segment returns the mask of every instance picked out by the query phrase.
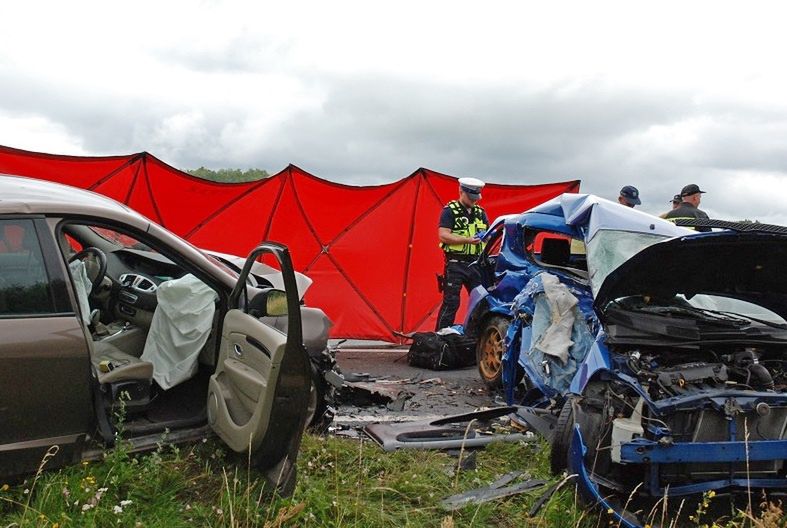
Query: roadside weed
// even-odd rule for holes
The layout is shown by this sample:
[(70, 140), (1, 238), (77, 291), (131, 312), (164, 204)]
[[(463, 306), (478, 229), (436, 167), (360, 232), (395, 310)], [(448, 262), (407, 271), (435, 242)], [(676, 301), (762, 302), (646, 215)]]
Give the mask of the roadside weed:
[[(209, 526), (233, 528), (302, 526), (363, 528), (370, 527), (565, 527), (588, 528), (617, 525), (582, 503), (570, 482), (557, 491), (532, 518), (528, 512), (544, 488), (446, 512), (440, 501), (451, 495), (488, 485), (501, 476), (516, 470), (525, 472), (519, 479), (534, 478), (560, 482), (549, 474), (547, 443), (495, 443), (473, 453), (465, 450), (462, 457), (474, 456), (474, 465), (463, 465), (457, 457), (438, 451), (408, 450), (386, 453), (368, 439), (348, 439), (305, 435), (298, 461), (298, 481), (293, 497), (286, 499), (270, 494), (264, 489), (262, 476), (245, 464), (242, 457), (227, 453), (215, 439), (176, 447), (162, 442), (156, 451), (140, 455), (131, 454), (123, 442), (107, 452), (103, 461), (51, 471), (44, 470), (22, 482), (0, 484), (0, 527), (60, 528), (82, 526), (146, 528)], [(696, 504), (686, 503), (678, 519), (668, 518), (661, 524), (661, 511), (653, 511), (651, 526), (693, 526), (707, 528), (787, 528), (782, 506), (763, 499), (759, 514), (746, 513), (746, 507), (720, 514), (712, 507), (722, 502), (710, 492)]]

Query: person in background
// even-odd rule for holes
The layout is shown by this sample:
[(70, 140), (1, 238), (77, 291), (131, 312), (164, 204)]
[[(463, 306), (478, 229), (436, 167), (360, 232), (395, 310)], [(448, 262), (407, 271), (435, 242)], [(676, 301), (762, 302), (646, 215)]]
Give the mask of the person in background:
[(642, 203), (639, 197), (639, 193), (638, 189), (634, 186), (626, 185), (620, 190), (620, 194), (617, 201), (621, 204), (632, 208)]
[[(671, 211), (672, 210), (676, 209), (680, 204), (682, 201), (680, 194), (675, 194), (671, 201), (672, 207)], [(669, 212), (666, 212), (659, 215), (660, 218), (666, 218), (667, 213)]]
[(438, 231), (439, 244), (444, 253), (445, 263), (443, 276), (437, 278), (443, 294), (442, 304), (437, 318), (436, 329), (452, 326), (460, 303), (461, 289), (463, 285), (470, 291), (480, 284), (480, 277), (475, 267), (470, 266), (480, 253), (485, 245), (480, 240), (489, 225), (486, 211), (476, 203), (481, 199), (481, 191), (486, 183), (475, 178), (459, 178), (459, 199), (450, 201), (442, 210), (440, 217)]
[[(681, 202), (676, 208), (666, 213), (664, 218), (674, 222), (681, 219), (708, 219), (708, 214), (698, 208), (701, 202), (701, 195), (706, 192), (701, 190), (697, 184), (690, 184), (683, 187), (680, 194)], [(696, 231), (707, 232), (711, 231), (711, 227), (693, 227)]]

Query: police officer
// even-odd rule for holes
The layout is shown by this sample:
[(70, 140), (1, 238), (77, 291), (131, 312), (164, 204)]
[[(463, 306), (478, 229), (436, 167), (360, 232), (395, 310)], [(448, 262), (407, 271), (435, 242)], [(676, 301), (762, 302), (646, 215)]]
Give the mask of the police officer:
[(641, 201), (639, 196), (639, 192), (637, 188), (631, 185), (627, 185), (622, 187), (618, 198), (618, 202), (623, 205), (633, 208), (637, 205), (641, 205)]
[[(665, 219), (673, 221), (681, 219), (708, 219), (708, 214), (698, 208), (701, 201), (701, 195), (706, 192), (701, 190), (697, 184), (690, 184), (683, 187), (680, 194), (681, 202), (677, 207), (670, 211), (665, 215)], [(711, 231), (710, 227), (695, 227), (696, 230), (706, 232)]]
[(449, 202), (442, 210), (439, 223), (438, 236), (441, 248), (444, 252), (445, 264), (442, 280), (443, 301), (439, 313), (436, 326), (437, 330), (453, 325), (455, 316), (460, 304), (461, 289), (463, 285), (470, 291), (481, 283), (476, 267), (469, 267), (483, 249), (483, 243), (479, 240), (488, 227), (488, 218), (484, 209), (476, 203), (481, 199), (481, 191), (486, 183), (475, 178), (459, 178), (459, 199)]

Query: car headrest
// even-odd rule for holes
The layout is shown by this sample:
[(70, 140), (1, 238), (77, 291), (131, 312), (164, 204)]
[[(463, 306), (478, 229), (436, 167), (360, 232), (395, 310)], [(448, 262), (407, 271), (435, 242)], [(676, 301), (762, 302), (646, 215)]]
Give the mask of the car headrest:
[(550, 238), (545, 238), (542, 243), (541, 256), (541, 262), (545, 264), (560, 266), (568, 266), (570, 255), (570, 241), (566, 239)]

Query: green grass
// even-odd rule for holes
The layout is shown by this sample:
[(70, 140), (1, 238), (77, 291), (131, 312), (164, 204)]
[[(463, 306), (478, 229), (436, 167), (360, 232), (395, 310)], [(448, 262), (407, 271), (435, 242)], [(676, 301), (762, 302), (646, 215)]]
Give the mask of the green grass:
[[(183, 447), (164, 447), (150, 454), (131, 456), (122, 447), (109, 452), (103, 462), (91, 463), (56, 471), (45, 471), (16, 485), (0, 484), (0, 527), (65, 527), (70, 526), (145, 527), (216, 526), (220, 527), (285, 526), (366, 527), (410, 526), (415, 527), (581, 527), (609, 526), (608, 522), (578, 504), (572, 487), (559, 491), (533, 519), (527, 513), (542, 489), (448, 512), (441, 508), (440, 501), (450, 495), (490, 484), (504, 473), (523, 469), (531, 478), (551, 479), (548, 470), (548, 446), (542, 443), (528, 444), (497, 443), (477, 452), (475, 469), (459, 470), (458, 458), (436, 451), (402, 451), (386, 454), (372, 441), (305, 436), (298, 464), (298, 485), (292, 498), (270, 497), (260, 484), (262, 479), (213, 440)], [(771, 518), (747, 519), (742, 515), (720, 526), (785, 527), (780, 508), (771, 512)], [(688, 507), (679, 526), (710, 526), (704, 515), (690, 521)]]

